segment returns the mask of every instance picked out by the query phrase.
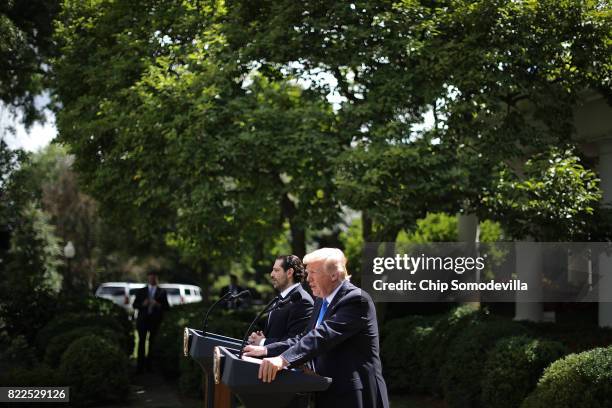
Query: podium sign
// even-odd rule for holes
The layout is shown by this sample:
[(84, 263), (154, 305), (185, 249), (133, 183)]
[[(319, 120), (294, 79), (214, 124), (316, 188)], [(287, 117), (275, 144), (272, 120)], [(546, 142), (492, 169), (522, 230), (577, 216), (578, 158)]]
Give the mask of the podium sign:
[(298, 393), (306, 393), (324, 391), (331, 385), (332, 379), (298, 369), (285, 369), (278, 372), (275, 380), (270, 383), (265, 383), (258, 379), (258, 372), (261, 360), (248, 357), (238, 358), (239, 349), (217, 346), (214, 353), (214, 369), (216, 381), (223, 383), (239, 398), (246, 408), (284, 408), (289, 406)]

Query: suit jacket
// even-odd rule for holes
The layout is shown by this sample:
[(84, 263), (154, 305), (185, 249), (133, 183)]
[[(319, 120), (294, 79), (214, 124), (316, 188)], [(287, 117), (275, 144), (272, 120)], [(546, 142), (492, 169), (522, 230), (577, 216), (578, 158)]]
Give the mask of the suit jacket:
[(281, 308), (272, 311), (269, 315), (264, 329), (265, 345), (276, 342), (282, 341), (300, 334), (305, 330), (312, 314), (313, 306), (313, 300), (310, 294), (303, 289), (302, 285), (299, 285), (286, 295), (290, 296), (297, 291), (301, 296), (300, 300), (287, 304)]
[(154, 298), (160, 305), (152, 308), (149, 314), (149, 305), (143, 305), (144, 301), (149, 297), (148, 286), (142, 288), (137, 290), (133, 304), (133, 309), (138, 310), (137, 325), (138, 330), (149, 329), (154, 329), (158, 327), (161, 322), (163, 314), (165, 311), (169, 310), (169, 305), (166, 291), (158, 286), (155, 291)]
[(379, 354), (379, 339), (376, 312), (372, 299), (368, 294), (348, 281), (344, 281), (329, 306), (320, 325), (315, 327), (317, 318), (322, 305), (322, 299), (317, 298), (308, 326), (310, 330), (283, 342), (273, 343), (267, 346), (268, 356), (282, 355), (293, 367), (312, 360), (317, 374), (333, 378), (333, 383), (327, 391), (315, 394), (317, 407), (325, 407), (336, 408), (340, 406), (371, 408), (389, 408), (386, 384), (382, 375), (382, 367)]

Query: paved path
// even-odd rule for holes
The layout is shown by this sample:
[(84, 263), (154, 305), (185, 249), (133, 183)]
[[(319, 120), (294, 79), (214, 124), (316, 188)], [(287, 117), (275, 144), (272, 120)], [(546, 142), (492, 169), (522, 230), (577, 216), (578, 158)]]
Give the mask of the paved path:
[(128, 400), (120, 405), (110, 405), (100, 408), (134, 408), (138, 407), (155, 408), (203, 408), (203, 402), (199, 400), (186, 398), (180, 395), (176, 384), (174, 383), (165, 381), (161, 375), (153, 373), (145, 373), (132, 378), (130, 389), (130, 394)]

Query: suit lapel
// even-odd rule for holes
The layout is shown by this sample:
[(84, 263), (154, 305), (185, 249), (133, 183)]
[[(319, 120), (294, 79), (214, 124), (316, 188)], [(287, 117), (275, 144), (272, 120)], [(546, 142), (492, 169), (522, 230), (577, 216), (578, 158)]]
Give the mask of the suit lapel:
[(348, 290), (348, 281), (346, 280), (341, 283), (340, 288), (332, 300), (333, 301), (329, 304), (323, 319), (327, 318), (330, 314), (333, 307), (334, 308)]
[[(266, 325), (264, 329), (264, 335), (267, 335), (270, 331), (270, 325), (272, 314), (278, 311), (279, 310), (271, 310), (273, 311), (269, 312), (266, 320)], [(283, 300), (292, 295), (295, 291), (299, 289), (299, 286), (297, 286), (291, 290), (286, 296), (278, 300), (275, 304), (279, 301)], [(290, 305), (285, 305), (286, 308)], [(280, 293), (278, 296), (280, 297)]]

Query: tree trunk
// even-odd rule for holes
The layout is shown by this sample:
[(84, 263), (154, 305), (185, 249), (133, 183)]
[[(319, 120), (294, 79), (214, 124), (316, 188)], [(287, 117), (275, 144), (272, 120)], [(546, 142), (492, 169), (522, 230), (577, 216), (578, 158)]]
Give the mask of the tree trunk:
[[(261, 284), (264, 280), (264, 276), (266, 272), (267, 267), (266, 262), (264, 251), (264, 245), (263, 241), (259, 241), (255, 246), (252, 263), (255, 273), (254, 279), (256, 283)], [(273, 260), (269, 260), (270, 263)]]
[(293, 201), (289, 197), (287, 193), (282, 196), (281, 203), (282, 219), (287, 220), (290, 226), (292, 254), (302, 258), (306, 252), (306, 244), (305, 229), (295, 220), (297, 211), (297, 209)]
[(372, 220), (368, 215), (366, 211), (362, 211), (362, 235), (364, 243), (373, 242), (372, 239), (373, 232), (372, 229)]
[(293, 254), (297, 256), (302, 259), (306, 253), (306, 237), (305, 230), (301, 226), (295, 225), (294, 221), (290, 220), (291, 230), (291, 236), (292, 240), (291, 245)]

